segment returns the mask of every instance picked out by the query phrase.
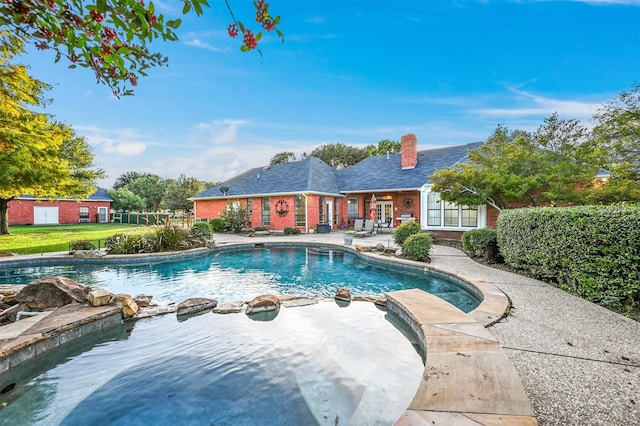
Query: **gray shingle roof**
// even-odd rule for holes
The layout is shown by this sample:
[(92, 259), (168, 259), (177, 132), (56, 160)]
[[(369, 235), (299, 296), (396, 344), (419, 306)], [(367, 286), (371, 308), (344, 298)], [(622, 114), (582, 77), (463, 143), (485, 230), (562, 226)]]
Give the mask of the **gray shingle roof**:
[(86, 199), (78, 200), (70, 198), (63, 198), (59, 199), (51, 198), (52, 199), (46, 198), (37, 198), (31, 195), (26, 194), (15, 198), (20, 199), (41, 199), (66, 201), (70, 200), (77, 201), (100, 201), (113, 202), (113, 200), (108, 194), (105, 189), (101, 188), (96, 188), (96, 191), (90, 195)]
[(436, 170), (467, 160), (467, 152), (480, 146), (483, 142), (475, 142), (470, 144), (418, 151), (418, 160), (415, 168), (402, 170), (401, 165), (401, 154), (397, 154), (369, 157), (349, 168), (337, 171), (338, 181), (342, 193), (382, 190), (416, 190), (429, 181), (429, 176)]
[[(231, 179), (206, 190), (189, 198), (193, 200), (202, 199), (252, 196), (274, 194), (285, 194), (310, 192), (328, 194), (340, 195), (335, 172), (332, 168), (317, 158), (311, 157), (301, 161), (255, 168)], [(220, 188), (228, 188), (227, 195), (224, 195)]]
[[(284, 194), (308, 192), (339, 195), (343, 193), (385, 190), (416, 190), (429, 181), (428, 177), (436, 170), (460, 162), (466, 161), (468, 151), (479, 147), (483, 142), (477, 142), (464, 145), (419, 151), (416, 168), (401, 170), (401, 154), (368, 157), (354, 166), (340, 170), (335, 170), (317, 158), (311, 157), (302, 161), (255, 168), (193, 196), (190, 200), (217, 198), (242, 197), (275, 194)], [(228, 188), (226, 195), (222, 193), (221, 188)]]

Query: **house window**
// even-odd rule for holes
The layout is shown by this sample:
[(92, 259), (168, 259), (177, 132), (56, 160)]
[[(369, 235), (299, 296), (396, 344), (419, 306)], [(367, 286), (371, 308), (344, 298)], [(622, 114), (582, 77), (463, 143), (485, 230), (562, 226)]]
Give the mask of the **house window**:
[(252, 201), (251, 197), (250, 199), (249, 197), (247, 200), (247, 211), (250, 215), (253, 212)]
[(350, 222), (355, 220), (355, 219), (359, 217), (358, 210), (358, 199), (356, 198), (349, 198), (347, 202), (348, 202), (348, 219)]
[(441, 200), (438, 193), (427, 192), (426, 197), (426, 212), (427, 216), (426, 221), (428, 227), (465, 228), (475, 228), (480, 227), (482, 218), (481, 206), (460, 206), (454, 203)]
[(88, 219), (90, 218), (89, 207), (87, 206), (80, 206), (79, 209), (80, 219)]
[(334, 198), (333, 220), (333, 224), (336, 225), (338, 224), (339, 211), (340, 199), (336, 198)]
[(306, 197), (303, 195), (297, 195), (295, 201), (295, 216), (296, 226), (300, 227), (304, 227), (306, 224), (306, 202), (305, 204)]
[(461, 219), (463, 227), (478, 227), (478, 206), (461, 206)]
[(325, 198), (324, 196), (320, 196), (319, 199), (319, 223), (324, 223), (326, 222), (325, 217)]
[(441, 202), (440, 197), (438, 193), (427, 193), (427, 226), (441, 226)]
[(267, 226), (271, 225), (270, 224), (270, 197), (263, 197), (262, 200), (262, 225)]

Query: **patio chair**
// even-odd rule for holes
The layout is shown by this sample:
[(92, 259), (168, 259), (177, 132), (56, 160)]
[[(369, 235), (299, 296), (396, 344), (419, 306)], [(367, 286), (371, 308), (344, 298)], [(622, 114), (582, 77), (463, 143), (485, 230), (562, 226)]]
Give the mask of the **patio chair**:
[(378, 228), (379, 230), (386, 229), (390, 231), (391, 231), (392, 225), (392, 218), (390, 217), (386, 219), (386, 221), (378, 223)]
[(375, 235), (375, 231), (374, 227), (375, 223), (373, 220), (366, 220), (363, 227), (362, 231), (356, 232), (356, 236), (370, 236)]
[(356, 232), (362, 231), (364, 227), (364, 220), (362, 219), (355, 219), (354, 224), (354, 228), (352, 229)]

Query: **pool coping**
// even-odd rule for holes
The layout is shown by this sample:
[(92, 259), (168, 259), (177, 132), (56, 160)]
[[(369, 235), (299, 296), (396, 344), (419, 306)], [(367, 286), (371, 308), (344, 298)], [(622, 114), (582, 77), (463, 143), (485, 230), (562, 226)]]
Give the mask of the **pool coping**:
[[(485, 328), (500, 320), (510, 306), (509, 298), (492, 284), (447, 268), (371, 252), (358, 246), (347, 246), (330, 243), (312, 245), (352, 252), (370, 263), (385, 263), (421, 271), (429, 275), (454, 277), (482, 296), (482, 301), (475, 309), (466, 314), (451, 304), (419, 289), (403, 290), (387, 293), (387, 308), (405, 322), (414, 332), (428, 354), (420, 385), (409, 407), (397, 421), (396, 425), (457, 424), (500, 424), (537, 425), (531, 405), (515, 368), (500, 345)], [(67, 318), (69, 323), (39, 330), (36, 321), (14, 341), (0, 340), (0, 374), (20, 363), (68, 341), (119, 323), (123, 319), (118, 308), (102, 309), (79, 305), (76, 319)], [(39, 256), (0, 259), (0, 265), (17, 267), (32, 266), (61, 260), (65, 263), (142, 263), (171, 261), (203, 256), (220, 250), (280, 246), (288, 247), (309, 246), (308, 242), (231, 243), (217, 244), (215, 248), (192, 249), (186, 252), (111, 256), (99, 259), (78, 259), (71, 255)]]

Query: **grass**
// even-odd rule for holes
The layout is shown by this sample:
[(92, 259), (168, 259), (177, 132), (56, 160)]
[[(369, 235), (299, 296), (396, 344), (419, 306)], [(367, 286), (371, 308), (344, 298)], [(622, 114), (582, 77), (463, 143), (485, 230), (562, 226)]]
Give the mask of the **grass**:
[(81, 240), (90, 240), (97, 248), (99, 240), (103, 240), (113, 235), (122, 233), (139, 235), (149, 232), (150, 227), (122, 224), (75, 224), (73, 225), (31, 226), (9, 226), (10, 235), (0, 235), (0, 252), (11, 252), (21, 254), (33, 254), (62, 251), (69, 251), (69, 242)]

